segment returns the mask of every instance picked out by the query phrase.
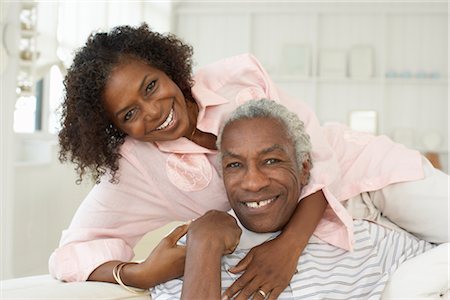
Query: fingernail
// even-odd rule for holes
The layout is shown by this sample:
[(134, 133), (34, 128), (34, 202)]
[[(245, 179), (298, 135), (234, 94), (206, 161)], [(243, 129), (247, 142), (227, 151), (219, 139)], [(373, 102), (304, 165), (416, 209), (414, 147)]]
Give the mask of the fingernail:
[(221, 299), (222, 300), (228, 300), (229, 299), (227, 295), (223, 295)]

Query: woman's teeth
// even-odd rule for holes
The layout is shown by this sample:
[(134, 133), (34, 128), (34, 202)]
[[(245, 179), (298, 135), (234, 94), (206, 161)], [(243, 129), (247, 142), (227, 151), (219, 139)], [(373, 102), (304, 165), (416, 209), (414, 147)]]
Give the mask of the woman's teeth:
[(167, 118), (160, 126), (156, 128), (156, 130), (160, 130), (164, 129), (170, 125), (173, 120), (173, 108), (172, 108)]
[(254, 208), (259, 208), (265, 206), (269, 204), (275, 200), (275, 198), (270, 199), (261, 201), (253, 202), (244, 202), (244, 203), (247, 207)]

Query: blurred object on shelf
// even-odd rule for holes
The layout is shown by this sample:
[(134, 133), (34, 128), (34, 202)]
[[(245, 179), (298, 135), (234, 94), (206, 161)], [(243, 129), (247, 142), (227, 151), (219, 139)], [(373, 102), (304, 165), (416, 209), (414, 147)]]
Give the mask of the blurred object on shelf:
[(442, 78), (441, 74), (437, 71), (428, 71), (419, 70), (414, 72), (407, 70), (398, 71), (394, 70), (387, 70), (385, 74), (386, 79), (387, 78), (391, 78), (412, 79), (412, 78), (419, 79), (437, 79)]
[(284, 73), (290, 75), (298, 75), (306, 77), (309, 77), (311, 72), (310, 73), (311, 66), (310, 62), (311, 52), (310, 46), (305, 44), (285, 44), (282, 49), (282, 65)]
[(349, 124), (352, 129), (356, 131), (369, 133), (373, 134), (377, 134), (377, 112), (373, 110), (359, 110), (355, 111), (351, 111), (349, 119)]
[(368, 45), (358, 45), (351, 48), (349, 52), (349, 76), (352, 78), (363, 78), (365, 79), (373, 77), (374, 73), (374, 50), (372, 46)]
[(328, 49), (324, 49), (320, 51), (319, 64), (319, 75), (324, 78), (343, 78), (347, 77), (346, 68), (346, 51), (342, 50)]
[(435, 168), (442, 170), (442, 165), (440, 161), (439, 154), (435, 152), (426, 152), (424, 155), (430, 162)]
[(411, 128), (397, 128), (393, 130), (392, 138), (395, 142), (400, 143), (410, 148), (414, 147), (413, 143), (414, 139), (414, 130)]
[(423, 134), (421, 139), (423, 147), (424, 147), (425, 151), (429, 151), (432, 152), (438, 150), (438, 149), (442, 142), (442, 137), (440, 133), (436, 130), (429, 130)]

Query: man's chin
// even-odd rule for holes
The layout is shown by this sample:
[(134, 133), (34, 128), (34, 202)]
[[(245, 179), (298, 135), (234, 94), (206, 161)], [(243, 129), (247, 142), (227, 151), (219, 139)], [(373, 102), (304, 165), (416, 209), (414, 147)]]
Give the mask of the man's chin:
[(242, 224), (247, 230), (258, 233), (267, 233), (276, 232), (280, 230), (281, 230), (281, 226), (277, 226), (276, 224), (263, 223), (247, 221), (241, 221)]

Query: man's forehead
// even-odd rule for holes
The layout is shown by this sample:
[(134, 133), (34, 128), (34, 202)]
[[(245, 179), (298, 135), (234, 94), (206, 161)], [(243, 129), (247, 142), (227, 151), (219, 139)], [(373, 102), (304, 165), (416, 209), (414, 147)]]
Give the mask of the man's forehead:
[(275, 129), (279, 131), (285, 132), (286, 130), (285, 124), (279, 120), (273, 117), (267, 116), (266, 117), (260, 116), (262, 117), (244, 118), (235, 120), (227, 124), (226, 127), (227, 129), (231, 127), (231, 128), (236, 129), (244, 128), (249, 126), (249, 123), (257, 123), (261, 126), (273, 127)]
[(286, 151), (285, 148), (288, 145), (292, 145), (292, 141), (288, 137), (285, 125), (276, 119), (267, 117), (268, 118), (258, 117), (259, 118), (244, 119), (240, 119), (228, 124), (224, 130), (222, 138), (222, 150), (226, 150), (232, 148), (238, 148), (243, 149), (251, 147), (257, 147), (259, 152), (272, 152), (278, 150)]

